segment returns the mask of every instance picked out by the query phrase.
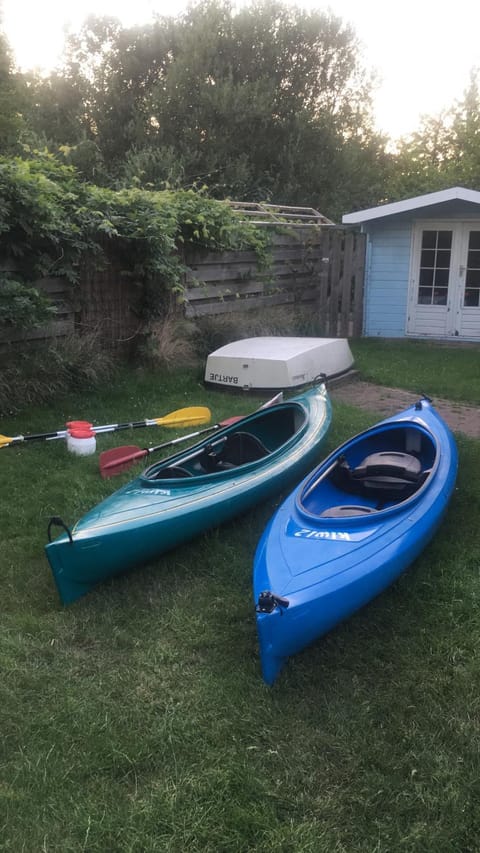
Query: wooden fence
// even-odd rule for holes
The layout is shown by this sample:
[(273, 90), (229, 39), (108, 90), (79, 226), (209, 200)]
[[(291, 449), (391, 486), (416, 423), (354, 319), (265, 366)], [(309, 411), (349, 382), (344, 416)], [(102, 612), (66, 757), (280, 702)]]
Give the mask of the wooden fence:
[[(301, 307), (310, 309), (318, 317), (320, 334), (332, 337), (361, 336), (362, 330), (365, 236), (335, 226), (288, 229), (274, 234), (272, 242), (272, 264), (263, 269), (254, 251), (219, 253), (187, 250), (184, 259), (188, 270), (185, 277), (185, 315), (192, 318), (231, 312), (245, 312), (277, 306)], [(56, 317), (47, 326), (22, 332), (13, 329), (0, 331), (0, 347), (31, 341), (95, 331), (109, 348), (126, 347), (141, 331), (137, 308), (142, 288), (121, 270), (112, 258), (108, 268), (86, 272), (78, 285), (74, 289), (62, 278), (47, 278), (36, 282), (36, 286), (45, 291), (57, 307)]]
[[(141, 328), (136, 308), (141, 292), (141, 287), (124, 274), (118, 263), (112, 260), (105, 269), (86, 268), (78, 284), (72, 285), (63, 277), (42, 278), (34, 282), (34, 286), (45, 293), (57, 310), (49, 322), (38, 327), (24, 329), (12, 328), (0, 328), (0, 350), (20, 346), (26, 342), (52, 341), (78, 334), (95, 333), (107, 349), (127, 349)], [(7, 270), (14, 278), (15, 272), (11, 263), (3, 265), (3, 271)]]
[(186, 259), (189, 271), (186, 278), (186, 315), (192, 317), (258, 310), (274, 306), (308, 307), (318, 315), (321, 334), (333, 337), (360, 336), (362, 332), (365, 237), (361, 234), (331, 227), (293, 233), (275, 234), (272, 247), (272, 265), (262, 270), (255, 252), (239, 252), (217, 253), (199, 251), (189, 254)]
[[(47, 277), (35, 281), (35, 287), (46, 294), (57, 310), (48, 323), (38, 327), (25, 329), (15, 328), (4, 328), (0, 330), (0, 347), (20, 345), (26, 341), (31, 342), (58, 338), (72, 335), (75, 330), (75, 308), (72, 296), (72, 288), (64, 278), (58, 277)], [(8, 270), (14, 278), (15, 271), (11, 269), (12, 264)], [(6, 265), (1, 269), (6, 270)]]

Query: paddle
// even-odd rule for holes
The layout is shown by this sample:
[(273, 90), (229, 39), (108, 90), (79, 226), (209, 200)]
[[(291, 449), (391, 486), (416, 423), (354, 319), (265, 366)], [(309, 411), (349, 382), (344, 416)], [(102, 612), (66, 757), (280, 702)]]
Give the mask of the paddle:
[[(67, 427), (77, 427), (90, 428), (97, 434), (127, 429), (151, 426), (174, 427), (194, 426), (206, 423), (211, 419), (211, 411), (206, 407), (199, 406), (182, 408), (159, 418), (145, 419), (140, 421), (94, 426), (90, 423), (85, 421), (73, 421), (67, 423)], [(0, 448), (33, 440), (52, 440), (66, 437), (68, 429), (53, 432), (11, 437), (0, 435)]]
[(133, 466), (134, 463), (152, 453), (202, 435), (222, 428), (242, 419), (242, 415), (230, 418), (204, 429), (174, 439), (152, 447), (143, 449), (136, 446), (124, 446), (104, 451), (100, 454), (99, 461), (100, 471), (102, 478), (107, 478), (119, 474)]
[[(244, 418), (244, 416), (234, 416), (202, 430), (179, 437), (151, 448), (140, 448), (136, 446), (125, 446), (104, 451), (100, 455), (99, 459), (100, 471), (102, 478), (107, 478), (119, 474), (128, 469), (137, 461), (146, 457), (152, 453), (166, 448), (199, 436), (208, 432), (212, 432), (232, 424)], [(283, 397), (283, 393), (281, 392), (262, 405), (259, 410), (266, 408), (282, 401)]]

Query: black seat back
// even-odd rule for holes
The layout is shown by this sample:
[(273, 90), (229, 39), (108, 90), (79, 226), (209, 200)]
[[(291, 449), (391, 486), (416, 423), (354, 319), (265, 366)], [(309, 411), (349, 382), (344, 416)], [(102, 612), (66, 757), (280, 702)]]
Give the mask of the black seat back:
[(201, 466), (208, 472), (213, 472), (237, 467), (250, 462), (256, 461), (268, 455), (270, 452), (266, 446), (255, 436), (247, 432), (239, 431), (227, 436), (217, 452), (214, 445), (205, 447), (205, 452), (200, 459)]

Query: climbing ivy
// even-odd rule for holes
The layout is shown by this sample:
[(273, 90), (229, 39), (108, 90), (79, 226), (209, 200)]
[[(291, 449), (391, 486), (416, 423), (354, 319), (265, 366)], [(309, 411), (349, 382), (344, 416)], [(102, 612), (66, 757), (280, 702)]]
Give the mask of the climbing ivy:
[(51, 319), (56, 312), (55, 307), (51, 305), (47, 297), (34, 287), (29, 287), (20, 282), (5, 276), (0, 276), (0, 326), (9, 326), (23, 329), (36, 326)]
[[(144, 308), (146, 313), (156, 312), (169, 291), (182, 295), (184, 266), (182, 248), (187, 244), (219, 251), (248, 248), (256, 251), (260, 261), (267, 265), (269, 257), (269, 239), (265, 231), (240, 221), (228, 204), (209, 199), (206, 188), (199, 190), (154, 192), (135, 188), (116, 191), (80, 182), (74, 168), (60, 164), (49, 152), (30, 152), (29, 159), (0, 157), (0, 255), (11, 263), (16, 285), (14, 290), (0, 281), (0, 289), (4, 313), (14, 324), (16, 311), (12, 303), (21, 296), (24, 301), (23, 322), (28, 318), (32, 325), (42, 320), (45, 306), (31, 290), (31, 283), (44, 276), (61, 276), (78, 285), (86, 265), (100, 267), (114, 260), (144, 288)], [(25, 300), (31, 303), (26, 311)]]

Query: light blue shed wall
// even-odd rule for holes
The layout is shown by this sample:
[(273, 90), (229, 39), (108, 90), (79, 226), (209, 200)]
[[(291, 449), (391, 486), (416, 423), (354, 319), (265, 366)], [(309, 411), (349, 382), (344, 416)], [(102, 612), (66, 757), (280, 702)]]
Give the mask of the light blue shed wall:
[(364, 308), (364, 332), (365, 336), (400, 337), (405, 336), (412, 225), (411, 221), (394, 221), (389, 222), (385, 220), (379, 224), (370, 223), (367, 233), (367, 248)]

